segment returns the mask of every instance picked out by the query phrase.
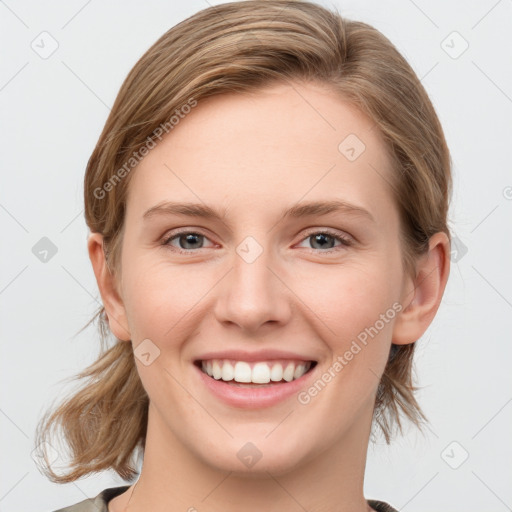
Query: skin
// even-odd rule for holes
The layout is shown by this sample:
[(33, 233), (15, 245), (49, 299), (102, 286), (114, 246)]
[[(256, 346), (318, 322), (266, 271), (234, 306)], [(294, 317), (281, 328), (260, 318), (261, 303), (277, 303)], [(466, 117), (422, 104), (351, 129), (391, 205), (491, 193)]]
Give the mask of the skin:
[[(251, 94), (227, 94), (202, 100), (134, 169), (128, 195), (120, 271), (114, 276), (107, 271), (100, 233), (91, 233), (88, 242), (89, 254), (113, 334), (136, 347), (147, 338), (160, 349), (160, 354), (148, 367), (135, 358), (139, 375), (150, 399), (147, 443), (141, 476), (135, 486), (109, 502), (109, 511), (205, 511), (319, 511), (358, 512), (370, 510), (363, 495), (363, 479), (376, 389), (385, 366), (391, 343), (404, 344), (415, 342), (429, 326), (439, 306), (449, 273), (449, 240), (443, 232), (431, 237), (429, 253), (417, 259), (417, 277), (407, 276), (402, 267), (398, 211), (388, 183), (392, 175), (383, 140), (372, 121), (321, 84), (295, 82), (270, 86)], [(277, 348), (307, 355), (316, 361), (319, 378), (365, 329), (372, 325), (397, 302), (402, 310), (305, 406), (294, 397), (271, 407), (250, 410), (230, 407), (214, 397), (199, 379), (191, 363), (199, 355), (211, 350)], [(156, 216), (145, 222), (142, 217), (146, 210), (165, 200), (205, 203), (217, 209), (228, 208), (223, 221), (182, 216)], [(366, 209), (374, 219), (340, 212), (285, 220), (280, 213), (301, 201), (341, 199)], [(348, 134), (356, 134), (367, 148), (355, 161), (349, 161), (337, 148)], [(254, 238), (264, 251), (253, 263), (247, 263), (235, 250), (248, 235)], [(251, 469), (243, 466), (236, 454), (249, 440), (263, 455)], [(353, 240), (348, 247), (329, 237), (323, 247), (310, 236), (327, 229)], [(161, 243), (179, 228), (204, 234), (188, 246), (186, 238), (175, 238), (170, 247)], [(179, 247), (190, 252), (186, 255), (177, 253)]]

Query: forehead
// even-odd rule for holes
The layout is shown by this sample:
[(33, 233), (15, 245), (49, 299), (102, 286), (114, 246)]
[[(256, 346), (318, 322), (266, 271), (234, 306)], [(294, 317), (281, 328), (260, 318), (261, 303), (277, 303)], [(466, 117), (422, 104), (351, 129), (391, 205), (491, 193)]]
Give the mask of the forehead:
[(365, 115), (330, 89), (320, 84), (289, 83), (269, 86), (249, 93), (222, 94), (201, 100), (144, 158), (133, 172), (128, 194), (128, 211), (141, 213), (159, 201), (170, 200), (201, 202), (212, 204), (271, 208), (272, 204), (296, 203), (302, 199), (316, 200), (328, 193), (331, 197), (338, 195), (369, 206), (378, 199), (392, 199), (389, 187), (391, 172), (385, 144), (375, 124)]

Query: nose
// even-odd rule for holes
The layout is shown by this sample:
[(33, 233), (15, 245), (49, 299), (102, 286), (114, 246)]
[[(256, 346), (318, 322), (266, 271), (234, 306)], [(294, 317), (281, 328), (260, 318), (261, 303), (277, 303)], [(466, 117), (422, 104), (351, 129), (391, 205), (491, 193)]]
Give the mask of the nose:
[(237, 326), (247, 334), (253, 334), (273, 324), (285, 325), (291, 318), (291, 307), (290, 302), (292, 293), (286, 283), (285, 272), (279, 271), (279, 266), (271, 256), (269, 250), (265, 250), (253, 261), (245, 257), (243, 252), (234, 252), (232, 268), (221, 282), (217, 288), (218, 295), (214, 308), (214, 313), (217, 320), (225, 325), (232, 324)]

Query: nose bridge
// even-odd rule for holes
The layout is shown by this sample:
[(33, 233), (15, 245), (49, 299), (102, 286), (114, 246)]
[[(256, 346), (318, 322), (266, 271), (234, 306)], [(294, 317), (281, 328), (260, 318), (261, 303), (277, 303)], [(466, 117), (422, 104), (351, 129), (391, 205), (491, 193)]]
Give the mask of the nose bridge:
[(252, 330), (256, 329), (268, 321), (285, 321), (288, 310), (285, 288), (271, 269), (276, 264), (273, 260), (273, 251), (262, 244), (253, 236), (247, 236), (235, 248), (232, 260), (232, 269), (223, 285), (215, 307), (218, 320), (233, 322), (245, 329)]

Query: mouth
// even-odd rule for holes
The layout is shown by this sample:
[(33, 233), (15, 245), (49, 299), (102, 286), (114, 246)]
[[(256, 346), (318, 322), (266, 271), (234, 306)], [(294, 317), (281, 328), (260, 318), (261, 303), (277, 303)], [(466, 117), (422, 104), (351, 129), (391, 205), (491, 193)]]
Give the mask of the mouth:
[(214, 380), (221, 381), (232, 386), (239, 387), (268, 387), (292, 382), (299, 379), (311, 371), (317, 365), (317, 361), (289, 360), (245, 361), (240, 361), (228, 359), (211, 359), (207, 360), (198, 360), (194, 361), (194, 365), (198, 367), (204, 374)]

